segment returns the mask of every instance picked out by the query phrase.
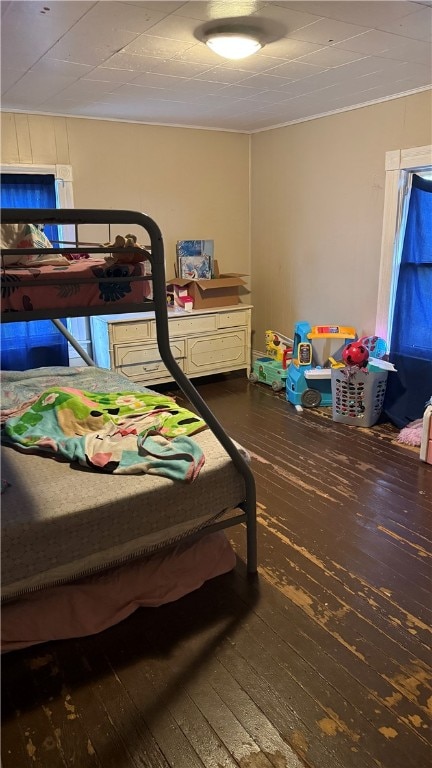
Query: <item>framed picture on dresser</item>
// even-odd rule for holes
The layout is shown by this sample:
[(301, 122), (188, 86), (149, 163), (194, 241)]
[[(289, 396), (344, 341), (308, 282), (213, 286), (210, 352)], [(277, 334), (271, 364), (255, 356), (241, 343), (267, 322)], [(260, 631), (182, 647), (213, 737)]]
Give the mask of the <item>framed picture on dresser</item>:
[(203, 254), (204, 255), (190, 256), (178, 256), (178, 267), (179, 277), (190, 280), (193, 279), (212, 279), (212, 266), (210, 256)]
[(177, 271), (178, 276), (187, 279), (211, 279), (214, 275), (214, 240), (181, 240), (176, 243)]

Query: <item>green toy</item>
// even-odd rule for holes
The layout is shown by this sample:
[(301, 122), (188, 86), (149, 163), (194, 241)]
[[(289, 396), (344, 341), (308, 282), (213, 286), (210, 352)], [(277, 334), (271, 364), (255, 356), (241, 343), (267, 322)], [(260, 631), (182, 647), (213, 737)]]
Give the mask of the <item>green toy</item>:
[(249, 379), (253, 383), (261, 382), (270, 385), (275, 392), (285, 390), (287, 370), (283, 367), (281, 362), (269, 357), (263, 357), (257, 359), (254, 364)]

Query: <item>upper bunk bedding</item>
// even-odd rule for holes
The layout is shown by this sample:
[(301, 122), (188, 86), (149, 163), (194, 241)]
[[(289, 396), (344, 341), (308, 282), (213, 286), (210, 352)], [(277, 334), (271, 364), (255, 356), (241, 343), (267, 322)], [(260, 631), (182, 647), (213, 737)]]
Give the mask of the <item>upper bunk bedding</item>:
[(149, 250), (138, 244), (136, 235), (116, 236), (114, 242), (101, 245), (95, 242), (88, 243), (78, 240), (78, 224), (75, 228), (75, 244), (71, 241), (68, 248), (62, 241), (58, 241), (58, 247), (51, 243), (36, 223), (21, 223), (8, 221), (8, 211), (4, 211), (0, 231), (1, 258), (0, 269), (2, 308), (4, 319), (7, 313), (15, 313), (9, 320), (24, 319), (45, 315), (48, 311), (54, 318), (56, 310), (61, 310), (62, 316), (76, 316), (78, 307), (82, 315), (88, 314), (90, 309), (95, 312), (123, 311), (132, 306), (141, 306), (152, 299), (152, 284)]
[(139, 305), (151, 298), (151, 284), (147, 276), (145, 261), (131, 264), (123, 263), (110, 263), (103, 259), (90, 257), (59, 265), (50, 265), (44, 264), (25, 267), (12, 266), (1, 269), (1, 296), (3, 313), (39, 313), (49, 310), (58, 310), (57, 314), (63, 316), (71, 316), (76, 314), (76, 307), (80, 306), (80, 312), (84, 314), (86, 309), (102, 308), (104, 312), (124, 311), (125, 305)]

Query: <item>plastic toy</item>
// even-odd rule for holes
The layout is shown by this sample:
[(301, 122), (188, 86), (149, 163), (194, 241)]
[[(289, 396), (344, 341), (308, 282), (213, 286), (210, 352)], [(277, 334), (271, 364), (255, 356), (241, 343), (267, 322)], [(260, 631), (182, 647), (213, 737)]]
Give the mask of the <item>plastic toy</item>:
[(249, 378), (252, 383), (260, 382), (270, 385), (275, 392), (285, 389), (286, 385), (287, 369), (283, 367), (279, 361), (268, 357), (263, 357), (256, 360)]
[(266, 345), (266, 351), (268, 356), (256, 359), (249, 380), (253, 383), (261, 382), (270, 385), (275, 392), (284, 390), (286, 386), (287, 366), (292, 354), (292, 348), (293, 340), (278, 333), (271, 331), (265, 331)]
[(364, 336), (359, 339), (359, 343), (363, 344), (367, 349), (370, 355), (376, 358), (381, 359), (386, 354), (387, 350), (387, 346), (386, 341), (382, 338), (375, 335), (370, 336)]
[(292, 351), (293, 340), (277, 332), (271, 330), (265, 331), (266, 345), (266, 352), (268, 356), (277, 360), (282, 363), (287, 357), (291, 355)]
[(357, 366), (360, 368), (366, 366), (369, 358), (369, 352), (366, 346), (359, 341), (355, 341), (347, 344), (342, 351), (342, 359), (347, 366)]
[[(345, 364), (344, 362), (335, 360), (335, 358), (331, 356), (329, 356), (328, 361), (329, 364), (330, 362), (330, 367), (333, 368), (342, 368), (346, 365)], [(329, 367), (326, 363), (324, 367)]]
[[(331, 375), (331, 368), (323, 368), (314, 365), (312, 341), (322, 339), (341, 339), (344, 345), (358, 337), (353, 327), (334, 325), (324, 325), (312, 326), (307, 322), (303, 321), (296, 323), (294, 331), (294, 346), (292, 359), (287, 371), (286, 386), (286, 399), (290, 402), (300, 411), (304, 407), (332, 406)], [(330, 363), (333, 358), (329, 358)]]

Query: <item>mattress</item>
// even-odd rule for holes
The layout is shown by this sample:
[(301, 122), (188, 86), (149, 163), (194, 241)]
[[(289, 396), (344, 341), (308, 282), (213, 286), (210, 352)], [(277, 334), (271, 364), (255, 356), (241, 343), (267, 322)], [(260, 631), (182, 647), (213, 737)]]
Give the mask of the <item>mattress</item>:
[[(229, 509), (236, 508), (245, 498), (244, 480), (235, 468), (229, 456), (210, 430), (206, 429), (192, 437), (203, 450), (205, 462), (197, 478), (190, 484), (179, 483), (157, 475), (111, 475), (54, 459), (50, 456), (22, 453), (10, 446), (1, 446), (2, 478), (9, 483), (2, 497), (2, 599), (6, 600), (27, 592), (66, 581), (154, 552), (202, 529)], [(50, 386), (71, 386), (92, 392), (151, 391), (117, 373), (94, 367), (52, 367), (22, 371), (2, 372), (1, 419), (6, 418), (24, 403)], [(248, 454), (238, 446), (244, 457)]]
[(61, 309), (63, 316), (69, 316), (75, 308), (104, 307), (104, 311), (109, 312), (111, 307), (139, 303), (151, 297), (151, 282), (145, 278), (147, 267), (147, 261), (131, 264), (109, 264), (104, 259), (89, 258), (71, 262), (65, 265), (46, 265), (35, 267), (1, 269), (1, 284), (2, 312), (31, 312), (35, 311)]
[(10, 484), (2, 498), (2, 598), (8, 599), (25, 592), (51, 585), (113, 565), (125, 562), (130, 558), (153, 552), (203, 528), (227, 509), (237, 507), (245, 497), (244, 483), (225, 451), (209, 429), (193, 437), (205, 453), (205, 463), (194, 483), (185, 485), (154, 475), (110, 475), (96, 472), (44, 456), (18, 453), (13, 447), (1, 446), (2, 475)]

